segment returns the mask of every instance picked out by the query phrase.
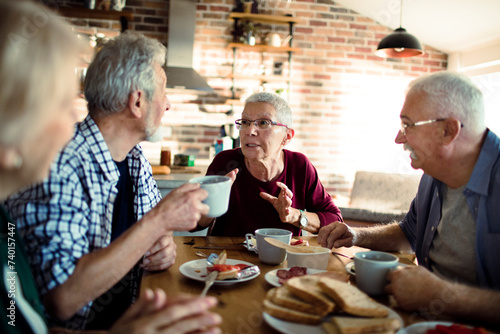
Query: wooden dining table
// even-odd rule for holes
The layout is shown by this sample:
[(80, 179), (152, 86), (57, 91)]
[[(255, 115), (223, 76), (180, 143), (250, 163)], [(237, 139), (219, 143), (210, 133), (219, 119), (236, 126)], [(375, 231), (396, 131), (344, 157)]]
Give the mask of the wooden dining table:
[[(234, 259), (258, 265), (261, 272), (259, 276), (251, 280), (230, 285), (213, 285), (207, 295), (215, 296), (219, 302), (214, 311), (220, 314), (224, 320), (221, 327), (224, 333), (278, 333), (263, 320), (263, 302), (269, 289), (274, 287), (265, 280), (266, 273), (275, 269), (288, 267), (286, 261), (279, 265), (268, 265), (260, 262), (257, 254), (246, 249), (243, 243), (244, 237), (215, 237), (211, 236), (205, 237), (175, 236), (174, 240), (177, 247), (177, 256), (175, 264), (168, 269), (160, 272), (146, 272), (141, 282), (141, 290), (148, 288), (163, 288), (169, 296), (183, 293), (199, 295), (204, 287), (204, 283), (184, 276), (178, 269), (181, 265), (190, 261), (201, 259), (195, 252), (201, 251), (207, 254), (220, 252), (225, 249), (229, 259)], [(351, 259), (331, 253), (327, 270), (347, 273), (345, 267)], [(415, 315), (394, 309), (400, 315), (406, 325), (419, 320)], [(351, 257), (354, 253), (367, 249), (356, 247), (333, 249), (333, 251), (341, 253)], [(413, 254), (395, 254), (400, 258), (400, 262), (412, 265), (414, 258)], [(378, 301), (389, 307), (393, 307), (390, 297), (381, 297)], [(310, 246), (317, 245), (316, 236), (302, 237), (310, 242)], [(201, 249), (196, 247), (209, 247)]]

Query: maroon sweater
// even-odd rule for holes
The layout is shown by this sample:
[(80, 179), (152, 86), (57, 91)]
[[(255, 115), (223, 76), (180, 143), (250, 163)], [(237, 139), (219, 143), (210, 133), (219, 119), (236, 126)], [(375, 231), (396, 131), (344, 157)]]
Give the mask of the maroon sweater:
[(294, 236), (300, 235), (300, 229), (290, 224), (281, 222), (278, 213), (270, 203), (259, 196), (260, 192), (266, 192), (275, 197), (279, 196), (280, 188), (276, 185), (277, 181), (284, 183), (293, 192), (292, 204), (293, 208), (304, 210), (315, 213), (319, 216), (321, 227), (325, 226), (335, 221), (343, 221), (340, 210), (334, 203), (331, 197), (325, 190), (318, 177), (317, 171), (304, 154), (283, 149), (284, 155), (284, 170), (277, 180), (270, 182), (262, 182), (253, 177), (247, 169), (244, 162), (244, 157), (240, 148), (223, 151), (217, 154), (207, 171), (207, 175), (224, 175), (236, 168), (240, 169), (231, 190), (229, 208), (226, 214), (217, 218), (211, 235), (218, 236), (243, 236), (247, 233), (254, 233), (257, 228), (282, 228), (292, 231)]

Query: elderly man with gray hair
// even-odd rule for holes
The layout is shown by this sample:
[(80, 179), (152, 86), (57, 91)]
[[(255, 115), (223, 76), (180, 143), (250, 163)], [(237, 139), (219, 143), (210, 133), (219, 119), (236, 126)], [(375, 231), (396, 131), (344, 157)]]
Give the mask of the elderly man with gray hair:
[(420, 266), (410, 266), (388, 273), (389, 284), (385, 288), (386, 292), (393, 294), (400, 307), (408, 311), (421, 311), (425, 316), (449, 315), (462, 319), (466, 318), (497, 323), (500, 309), (500, 138), (486, 127), (482, 93), (465, 76), (450, 72), (439, 72), (415, 80), (410, 84), (400, 116), (401, 126), (396, 138), (396, 143), (404, 145), (404, 149), (410, 151), (411, 165), (424, 171), (416, 196), (411, 205), (409, 211), (401, 222), (367, 228), (351, 228), (341, 223), (335, 223), (320, 230), (317, 242), (329, 248), (355, 245), (385, 251), (414, 250)]
[(107, 329), (118, 319), (137, 296), (142, 270), (164, 270), (174, 263), (176, 252), (171, 231), (193, 229), (203, 213), (208, 213), (208, 206), (202, 203), (208, 194), (196, 184), (187, 184), (175, 190), (162, 200), (152, 175), (151, 167), (138, 144), (143, 140), (157, 140), (163, 114), (170, 106), (166, 93), (167, 78), (162, 66), (165, 62), (166, 48), (157, 41), (139, 34), (125, 33), (106, 43), (96, 55), (88, 69), (85, 81), (85, 92), (89, 113), (83, 122), (77, 125), (75, 135), (57, 158), (47, 179), (11, 197), (7, 203), (10, 213), (17, 222), (19, 231), (23, 237), (37, 284), (52, 325), (57, 325), (75, 329)]

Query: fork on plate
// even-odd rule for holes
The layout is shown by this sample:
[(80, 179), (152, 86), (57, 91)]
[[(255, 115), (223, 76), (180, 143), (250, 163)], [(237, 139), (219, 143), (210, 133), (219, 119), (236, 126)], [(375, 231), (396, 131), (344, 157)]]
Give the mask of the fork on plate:
[(204, 297), (208, 291), (209, 289), (213, 284), (217, 277), (219, 272), (217, 271), (212, 271), (207, 277), (205, 281), (205, 286), (203, 290), (200, 295), (200, 297)]

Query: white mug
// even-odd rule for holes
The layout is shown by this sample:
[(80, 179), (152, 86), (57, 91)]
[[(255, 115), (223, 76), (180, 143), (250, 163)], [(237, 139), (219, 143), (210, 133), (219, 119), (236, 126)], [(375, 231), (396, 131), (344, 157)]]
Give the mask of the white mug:
[(246, 240), (248, 245), (252, 237), (256, 240), (258, 253), (260, 261), (264, 263), (269, 264), (275, 265), (280, 264), (286, 259), (286, 250), (273, 246), (263, 239), (267, 237), (273, 238), (281, 241), (289, 245), (292, 236), (292, 232), (284, 229), (272, 228), (263, 228), (255, 231), (255, 236), (249, 233), (245, 235)]
[(354, 260), (356, 276), (356, 283), (359, 289), (370, 295), (375, 296), (384, 294), (384, 287), (388, 282), (386, 278), (389, 271), (397, 267), (399, 263), (399, 260), (397, 256), (388, 253), (377, 251), (367, 251), (363, 252), (354, 253)]
[(200, 187), (208, 192), (208, 197), (202, 202), (206, 204), (210, 207), (207, 216), (212, 218), (219, 217), (226, 213), (228, 209), (230, 194), (231, 185), (232, 185), (230, 177), (224, 176), (211, 175), (209, 176), (199, 177), (189, 180), (190, 183), (200, 183)]

